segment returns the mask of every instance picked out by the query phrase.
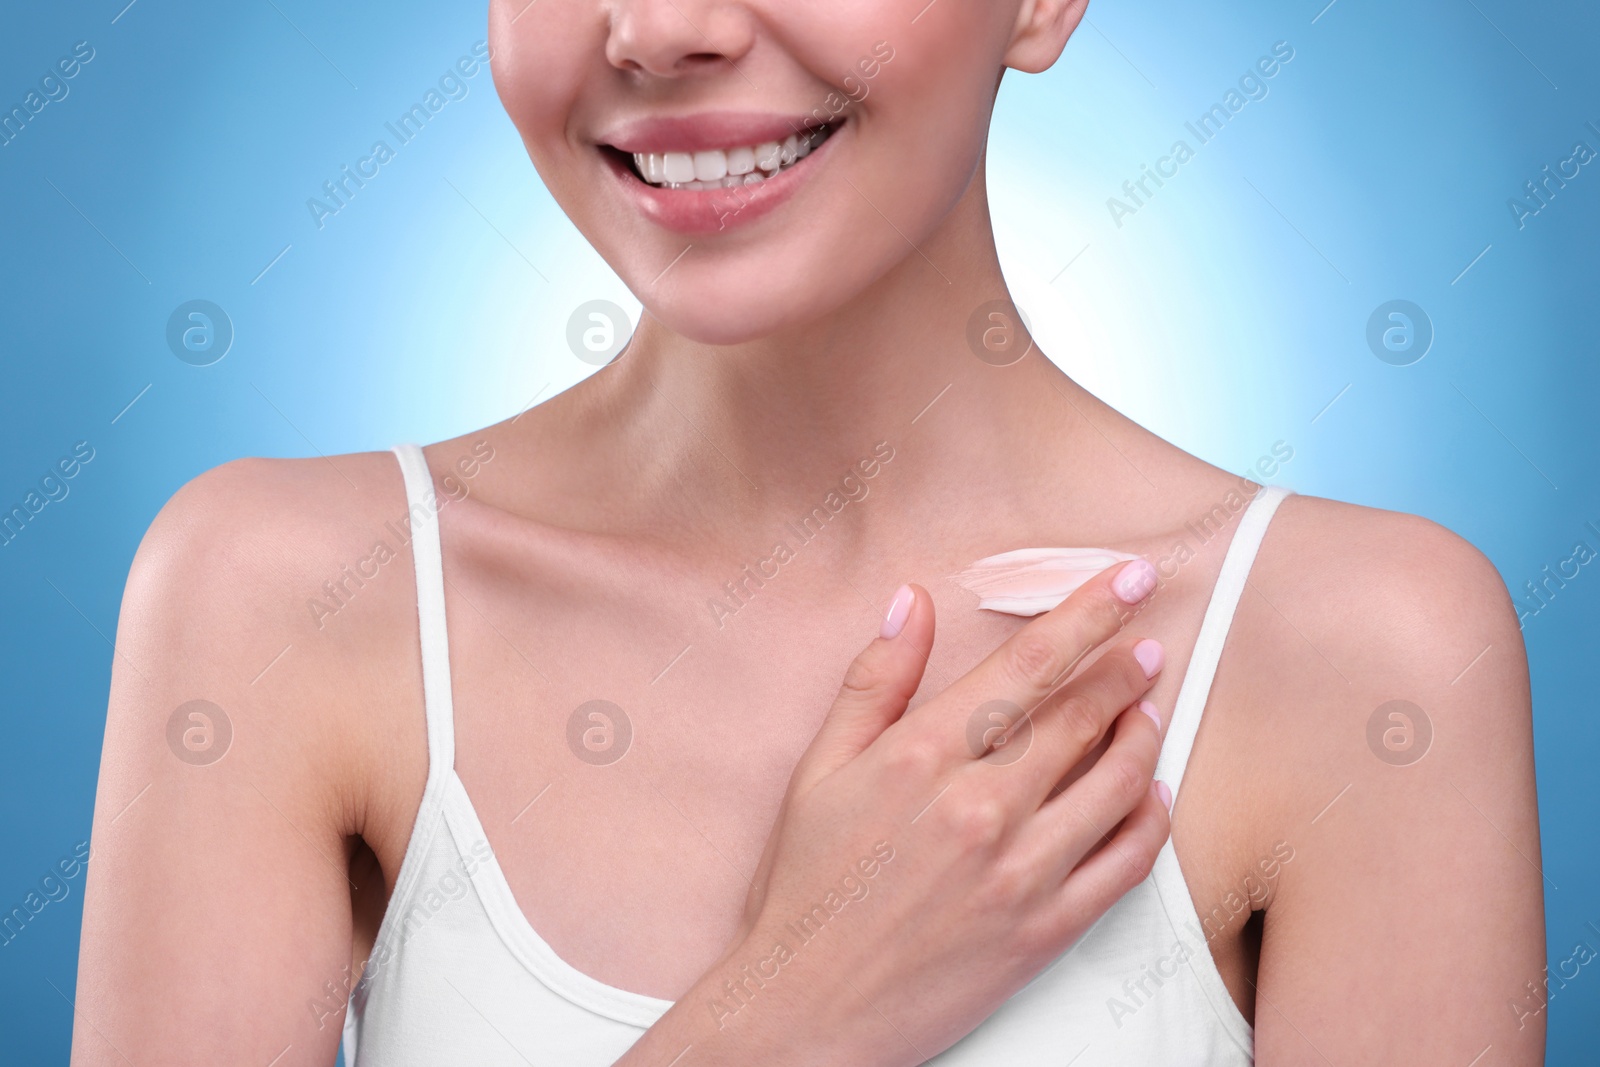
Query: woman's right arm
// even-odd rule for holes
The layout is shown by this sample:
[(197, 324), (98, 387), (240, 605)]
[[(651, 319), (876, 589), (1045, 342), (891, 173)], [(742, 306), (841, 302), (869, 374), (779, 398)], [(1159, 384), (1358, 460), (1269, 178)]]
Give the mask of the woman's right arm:
[(344, 773), (333, 766), (350, 747), (339, 731), (338, 694), (359, 690), (368, 679), (319, 675), (334, 637), (305, 627), (305, 578), (327, 565), (322, 556), (340, 543), (313, 502), (348, 499), (352, 491), (340, 476), (281, 461), (245, 461), (210, 471), (181, 490), (158, 516), (137, 552), (122, 605), (94, 817), (74, 1016), (73, 1065), (273, 1063), (275, 1067), (333, 1063), (348, 985), (352, 932), (346, 825), (353, 814), (328, 787)]
[[(1163, 794), (1152, 780), (1162, 728), (1139, 703), (1161, 665), (1159, 645), (1124, 639), (1072, 674), (1138, 611), (1156, 584), (1149, 563), (1136, 561), (1102, 572), (1052, 611), (1033, 620), (943, 693), (905, 713), (921, 679), (935, 628), (931, 600), (919, 587), (901, 632), (878, 638), (852, 663), (836, 703), (796, 770), (754, 882), (741, 934), (711, 969), (620, 1061), (618, 1067), (682, 1063), (909, 1065), (921, 1063), (965, 1035), (1046, 966), (1150, 871), (1171, 827)], [(1111, 744), (1087, 773), (1058, 789), (1063, 778), (1110, 730)], [(1028, 722), (1003, 734), (997, 726), (1021, 717)]]

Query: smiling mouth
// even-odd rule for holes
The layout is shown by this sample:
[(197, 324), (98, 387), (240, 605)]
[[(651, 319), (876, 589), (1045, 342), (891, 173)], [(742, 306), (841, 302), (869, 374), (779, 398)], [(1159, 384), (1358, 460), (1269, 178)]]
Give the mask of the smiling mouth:
[(754, 145), (686, 152), (625, 153), (609, 146), (601, 146), (625, 164), (626, 169), (640, 181), (654, 188), (668, 190), (704, 190), (758, 185), (796, 166), (837, 131), (841, 123), (833, 122), (807, 128), (780, 141), (770, 141)]

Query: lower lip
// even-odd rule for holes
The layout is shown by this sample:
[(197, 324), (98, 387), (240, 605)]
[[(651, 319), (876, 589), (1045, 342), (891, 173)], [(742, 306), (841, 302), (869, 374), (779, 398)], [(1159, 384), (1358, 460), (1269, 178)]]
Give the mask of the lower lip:
[(640, 180), (623, 161), (608, 153), (602, 153), (613, 175), (646, 218), (668, 230), (687, 235), (725, 233), (753, 223), (789, 200), (816, 167), (811, 164), (827, 154), (840, 133), (841, 126), (802, 160), (755, 185), (701, 190), (675, 190), (655, 187)]

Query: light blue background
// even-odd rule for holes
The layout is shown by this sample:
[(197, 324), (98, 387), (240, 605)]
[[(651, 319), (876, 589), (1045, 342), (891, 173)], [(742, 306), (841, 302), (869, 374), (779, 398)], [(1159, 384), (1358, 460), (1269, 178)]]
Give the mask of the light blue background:
[[(602, 296), (638, 308), (545, 194), (484, 71), (319, 231), (304, 204), (486, 35), (483, 4), (312, 4), (302, 0), (246, 0), (240, 5), (101, 0), (67, 5), (8, 4), (0, 39), (0, 105), (9, 110), (80, 39), (97, 55), (1, 154), (0, 510), (11, 508), (76, 441), (90, 441), (96, 456), (0, 555), (5, 731), (0, 753), (0, 910), (10, 910), (89, 830), (117, 609), (130, 559), (153, 514), (185, 480), (232, 457), (360, 450), (449, 436), (506, 416), (593, 371), (565, 348), (565, 322), (578, 303)], [(1097, 0), (1062, 63), (1046, 76), (1007, 79), (992, 137), (990, 185), (1009, 277), (1047, 352), (1110, 403), (1208, 461), (1242, 472), (1281, 438), (1296, 451), (1278, 479), (1301, 491), (1425, 515), (1462, 534), (1491, 556), (1514, 594), (1583, 541), (1600, 549), (1595, 436), (1600, 163), (1591, 164), (1520, 230), (1506, 201), (1580, 139), (1600, 150), (1600, 22), (1592, 4), (1485, 0), (1188, 3)], [(1600, 567), (1588, 566), (1529, 623), (1551, 963), (1599, 940), (1600, 856), (1592, 823), (1599, 738), (1594, 697)], [(0, 1006), (6, 1051), (22, 1064), (66, 1062), (83, 877), (0, 951)], [(1105, 203), (1280, 40), (1295, 58), (1137, 213), (1114, 225)], [(1593, 1062), (1600, 1016), (1600, 967), (1589, 965), (1551, 1002), (1550, 1063)], [(172, 309), (196, 297), (222, 305), (238, 332), (227, 358), (202, 369), (174, 359), (163, 336)], [(1437, 331), (1430, 353), (1408, 368), (1379, 362), (1363, 339), (1370, 312), (1396, 297), (1422, 305)]]

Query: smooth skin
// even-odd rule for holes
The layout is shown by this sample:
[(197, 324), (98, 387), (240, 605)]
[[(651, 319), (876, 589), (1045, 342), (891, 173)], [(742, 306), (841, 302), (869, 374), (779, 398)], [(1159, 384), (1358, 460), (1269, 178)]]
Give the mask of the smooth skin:
[[(1168, 721), (1237, 514), (1222, 507), (1240, 481), (1162, 441), (1085, 392), (1037, 350), (1004, 369), (974, 359), (964, 335), (971, 310), (1005, 293), (987, 211), (983, 148), (999, 75), (1052, 66), (1084, 14), (1082, 0), (815, 0), (513, 0), (490, 7), (495, 81), (544, 182), (647, 309), (624, 358), (520, 416), (426, 450), (440, 496), (460, 772), (523, 911), (563, 959), (606, 983), (681, 1001), (622, 1061), (664, 1063), (693, 1042), (695, 1063), (916, 1063), (977, 1024), (1147, 871), (1169, 818), (1150, 790), (1157, 731), (1132, 706), (1142, 693)], [(73, 1044), (74, 1064), (326, 1064), (404, 854), (427, 770), (411, 551), (385, 532), (406, 506), (393, 456), (371, 453), (306, 460), (242, 460), (200, 475), (162, 509), (135, 558), (121, 612), (89, 870)], [(1282, 504), (1249, 577), (1169, 828), (1199, 914), (1220, 914), (1208, 946), (1235, 1002), (1255, 1027), (1258, 1063), (1536, 1064), (1545, 1023), (1525, 985), (1543, 981), (1543, 909), (1526, 661), (1512, 605), (1494, 566), (1453, 533), (1414, 517), (1297, 495)], [(597, 146), (619, 122), (709, 110), (810, 111), (880, 39), (896, 49), (792, 201), (753, 223), (689, 242), (646, 221), (619, 191)], [(980, 556), (1027, 545), (1097, 545), (1140, 554), (1159, 565), (1161, 585), (1134, 617), (1110, 623), (1103, 578), (1033, 622), (982, 612), (944, 577)], [(769, 950), (772, 921), (883, 840), (898, 850), (844, 937), (811, 943), (763, 1010), (748, 1009), (712, 1038), (701, 997), (739, 963)], [(894, 452), (846, 509), (719, 625), (706, 605), (882, 441)], [(977, 698), (1030, 698), (1074, 660), (1079, 670), (1038, 711), (1034, 748), (1000, 767), (961, 747)], [(628, 710), (634, 747), (608, 767), (576, 760), (565, 739), (571, 710), (599, 696)], [(182, 763), (166, 742), (172, 710), (198, 697), (226, 709), (234, 740), (214, 765)], [(1434, 734), (1424, 759), (1396, 767), (1368, 747), (1373, 710), (1399, 698), (1425, 709)], [(898, 587), (918, 590), (902, 634), (869, 640)], [(368, 575), (329, 614), (309, 608), (349, 567)], [(1166, 650), (1154, 680), (1133, 675), (1132, 643), (1152, 638)], [(1188, 531), (1207, 514), (1222, 527), (1200, 542)]]

